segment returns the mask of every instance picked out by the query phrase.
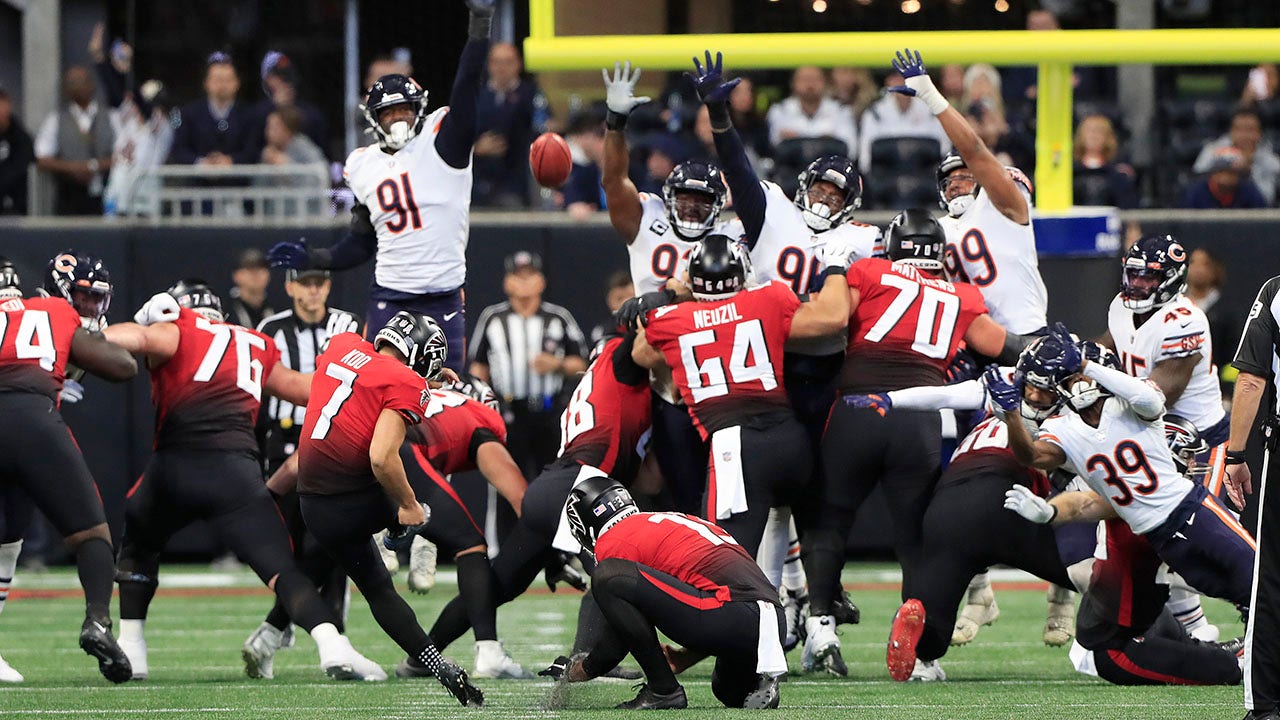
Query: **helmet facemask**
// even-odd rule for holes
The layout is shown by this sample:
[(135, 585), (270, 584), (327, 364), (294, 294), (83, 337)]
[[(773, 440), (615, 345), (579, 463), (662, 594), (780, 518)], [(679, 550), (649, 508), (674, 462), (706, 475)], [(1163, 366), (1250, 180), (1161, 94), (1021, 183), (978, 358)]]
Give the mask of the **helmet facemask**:
[[(974, 177), (968, 171), (966, 167), (959, 170), (949, 173), (939, 182), (939, 191), (943, 206), (951, 217), (959, 217), (964, 214), (976, 199), (980, 189)], [(972, 184), (967, 192), (960, 193), (948, 198), (950, 187), (957, 183), (966, 181)]]
[(719, 198), (713, 193), (687, 188), (678, 188), (664, 187), (664, 203), (667, 209), (669, 220), (676, 233), (686, 240), (697, 240), (703, 237), (714, 227), (724, 203), (723, 198)]

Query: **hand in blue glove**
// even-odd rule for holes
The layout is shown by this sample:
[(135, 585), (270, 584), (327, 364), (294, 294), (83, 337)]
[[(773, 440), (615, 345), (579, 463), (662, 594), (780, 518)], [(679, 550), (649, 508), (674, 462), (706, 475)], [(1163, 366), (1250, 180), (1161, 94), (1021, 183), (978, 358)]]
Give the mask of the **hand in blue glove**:
[(303, 270), (309, 269), (310, 262), (305, 239), (301, 239), (297, 241), (286, 241), (277, 243), (270, 248), (267, 254), (269, 264), (273, 267), (281, 267), (290, 269)]
[(1050, 335), (1062, 345), (1062, 368), (1068, 375), (1080, 372), (1083, 364), (1083, 358), (1076, 340), (1063, 323), (1058, 322), (1050, 329)]
[(965, 349), (959, 349), (945, 373), (946, 384), (954, 384), (974, 379), (981, 375), (981, 370), (972, 354)]
[(892, 67), (906, 79), (923, 75), (927, 75), (927, 71), (923, 63), (920, 53), (909, 49), (905, 49), (896, 53), (896, 57), (892, 62)]
[(700, 98), (705, 104), (720, 103), (727, 103), (732, 91), (740, 82), (742, 78), (736, 78), (727, 82), (723, 82), (722, 65), (722, 54), (717, 51), (714, 62), (708, 49), (705, 53), (705, 68), (696, 57), (693, 58), (696, 74), (686, 72), (685, 76), (692, 81)]
[(424, 518), (421, 523), (407, 525), (397, 522), (394, 527), (389, 527), (386, 535), (383, 539), (383, 544), (386, 549), (393, 551), (408, 550), (411, 546), (414, 537), (423, 531), (429, 522), (431, 515), (431, 508), (424, 503), (420, 503)]
[(903, 76), (905, 84), (887, 88), (887, 91), (920, 98), (934, 115), (939, 115), (949, 107), (948, 101), (934, 85), (924, 65), (919, 52), (914, 52), (909, 49), (896, 53), (896, 57), (892, 62), (893, 68)]
[(886, 394), (868, 394), (864, 395), (850, 395), (843, 398), (845, 404), (851, 407), (870, 409), (874, 410), (882, 417), (886, 416), (887, 411), (893, 408), (893, 404), (891, 398)]
[(999, 367), (993, 364), (987, 367), (982, 376), (982, 380), (992, 404), (998, 413), (1011, 414), (1016, 412), (1022, 399), (1022, 391), (1017, 382), (1008, 382)]

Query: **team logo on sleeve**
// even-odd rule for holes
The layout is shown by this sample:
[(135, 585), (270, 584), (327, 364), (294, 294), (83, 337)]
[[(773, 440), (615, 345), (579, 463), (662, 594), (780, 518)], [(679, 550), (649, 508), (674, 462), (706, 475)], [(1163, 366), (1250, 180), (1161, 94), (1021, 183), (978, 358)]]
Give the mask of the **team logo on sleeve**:
[(668, 231), (669, 227), (662, 219), (655, 219), (649, 227), (649, 231), (660, 236), (664, 234)]
[(425, 408), (431, 398), (430, 388), (424, 388), (421, 395), (420, 401), (419, 405)]

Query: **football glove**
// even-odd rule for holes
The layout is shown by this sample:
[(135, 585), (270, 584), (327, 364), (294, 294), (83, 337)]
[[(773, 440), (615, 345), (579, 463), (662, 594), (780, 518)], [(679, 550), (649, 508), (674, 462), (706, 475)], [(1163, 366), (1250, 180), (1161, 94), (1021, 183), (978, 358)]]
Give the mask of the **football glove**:
[(981, 370), (972, 354), (962, 347), (954, 357), (945, 374), (946, 384), (954, 384), (974, 379), (981, 375)]
[(893, 68), (904, 77), (905, 85), (886, 88), (888, 92), (893, 92), (918, 98), (923, 101), (934, 115), (939, 115), (950, 106), (947, 100), (935, 86), (929, 76), (918, 51), (913, 53), (909, 48), (897, 53), (892, 63)]
[(63, 387), (59, 396), (62, 403), (74, 404), (82, 400), (84, 393), (84, 388), (82, 384), (75, 380), (68, 378), (64, 380)]
[(1079, 347), (1069, 331), (1063, 323), (1057, 322), (1050, 330), (1050, 335), (1058, 341), (1063, 348), (1061, 362), (1063, 371), (1069, 374), (1079, 373), (1083, 364), (1083, 359)]
[(873, 409), (882, 417), (886, 416), (887, 411), (892, 409), (893, 404), (888, 394), (870, 394), (848, 395), (843, 397), (844, 403), (851, 407), (858, 408)]
[(173, 322), (178, 319), (180, 312), (180, 307), (176, 299), (166, 292), (160, 292), (152, 296), (134, 315), (134, 322), (145, 327), (162, 322)]
[(606, 104), (609, 111), (625, 116), (630, 114), (635, 107), (650, 101), (649, 96), (634, 97), (634, 88), (641, 75), (641, 69), (636, 67), (633, 74), (630, 61), (626, 61), (625, 65), (620, 62), (615, 62), (614, 71), (611, 79), (607, 69), (602, 69), (602, 74), (607, 90)]
[(267, 254), (269, 264), (273, 267), (281, 267), (290, 269), (303, 270), (310, 269), (310, 260), (305, 239), (301, 239), (297, 241), (285, 241), (277, 243), (270, 248)]
[(544, 575), (547, 585), (551, 592), (556, 592), (558, 583), (566, 583), (577, 590), (585, 592), (587, 588), (586, 576), (577, 557), (562, 551), (553, 551), (545, 566)]
[(1014, 486), (1006, 492), (1004, 507), (1037, 524), (1048, 524), (1057, 516), (1057, 508), (1035, 494), (1027, 486), (1018, 484)]
[(447, 660), (443, 660), (441, 664), (435, 671), (436, 679), (464, 706), (479, 707), (483, 705), (484, 697), (483, 692), (471, 683), (467, 674), (463, 669)]
[(389, 527), (387, 534), (383, 540), (383, 544), (386, 549), (391, 551), (408, 550), (411, 546), (414, 537), (425, 529), (431, 518), (431, 508), (424, 503), (420, 503), (424, 511), (425, 519), (421, 524), (403, 526), (398, 523), (393, 527)]
[(1014, 382), (1007, 381), (998, 366), (993, 364), (987, 367), (982, 376), (982, 381), (984, 385), (994, 413), (1003, 420), (1016, 415), (1022, 396), (1021, 388)]
[(329, 315), (326, 327), (327, 338), (331, 338), (339, 334), (349, 332), (358, 332), (359, 322), (355, 317), (342, 312), (334, 312)]
[(628, 329), (634, 328), (637, 318), (642, 324), (647, 326), (649, 312), (674, 302), (675, 296), (674, 292), (666, 288), (627, 299), (623, 304), (614, 314), (615, 323), (620, 327)]
[(713, 63), (711, 54), (708, 49), (705, 53), (705, 68), (699, 61), (697, 57), (693, 58), (696, 73), (684, 73), (693, 83), (700, 99), (706, 104), (720, 104), (727, 103), (732, 92), (742, 79), (736, 78), (727, 82), (723, 82), (722, 65), (722, 54), (717, 52)]
[(849, 238), (842, 239), (828, 239), (818, 253), (822, 267), (829, 268), (834, 267), (846, 272), (853, 262), (857, 247)]

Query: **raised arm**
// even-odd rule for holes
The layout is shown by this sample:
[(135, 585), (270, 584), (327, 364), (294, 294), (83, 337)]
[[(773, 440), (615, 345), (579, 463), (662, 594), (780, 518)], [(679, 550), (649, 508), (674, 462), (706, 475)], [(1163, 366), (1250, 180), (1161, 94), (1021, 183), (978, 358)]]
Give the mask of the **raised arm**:
[(1124, 373), (1094, 362), (1085, 361), (1082, 368), (1082, 374), (1095, 380), (1105, 388), (1127, 402), (1137, 415), (1144, 420), (1152, 421), (1161, 417), (1165, 410), (1165, 397), (1158, 386), (1152, 382), (1130, 376)]
[(960, 112), (954, 109), (933, 83), (926, 70), (919, 53), (904, 49), (893, 61), (893, 68), (903, 75), (906, 84), (887, 89), (921, 99), (938, 119), (952, 144), (964, 160), (978, 185), (986, 191), (992, 203), (1001, 213), (1014, 222), (1023, 225), (1030, 223), (1030, 210), (1028, 201), (1005, 167), (995, 156)]
[(470, 163), (472, 150), (477, 136), (477, 103), (482, 73), (490, 49), (490, 29), (495, 0), (466, 0), (471, 13), (468, 30), (469, 39), (463, 49), (450, 96), (449, 111), (442, 120), (440, 130), (435, 139), (436, 150), (449, 166), (459, 169), (466, 168)]
[(335, 244), (326, 248), (308, 248), (305, 239), (285, 241), (273, 245), (268, 252), (268, 260), (272, 266), (302, 270), (314, 268), (337, 270), (345, 270), (362, 264), (374, 255), (377, 249), (377, 239), (368, 208), (362, 204), (356, 204), (352, 210), (352, 220), (347, 234)]
[(639, 193), (629, 177), (629, 152), (626, 141), (625, 126), (630, 113), (637, 106), (649, 101), (649, 97), (634, 97), (634, 87), (641, 74), (639, 67), (632, 74), (629, 60), (624, 66), (616, 62), (612, 79), (606, 70), (602, 70), (607, 92), (607, 112), (602, 179), (610, 218), (615, 230), (629, 246), (639, 232), (643, 209)]

